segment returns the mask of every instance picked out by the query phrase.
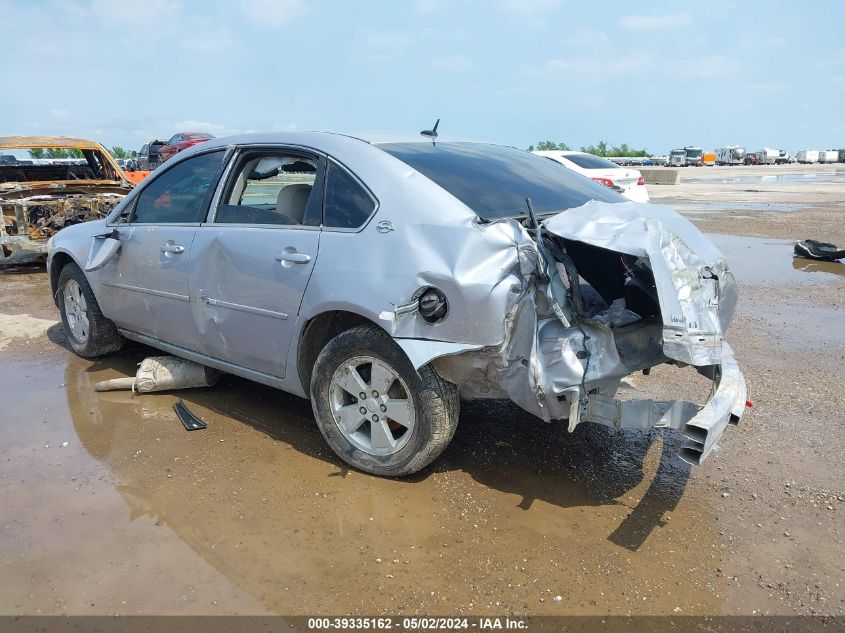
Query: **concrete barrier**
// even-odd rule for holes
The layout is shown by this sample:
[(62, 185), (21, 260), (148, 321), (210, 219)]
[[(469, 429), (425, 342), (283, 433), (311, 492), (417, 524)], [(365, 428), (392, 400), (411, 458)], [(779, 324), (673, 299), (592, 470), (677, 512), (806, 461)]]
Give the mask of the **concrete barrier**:
[(675, 185), (679, 183), (679, 177), (680, 173), (678, 169), (664, 168), (649, 168), (639, 167), (638, 169), (644, 178), (646, 184), (669, 185)]

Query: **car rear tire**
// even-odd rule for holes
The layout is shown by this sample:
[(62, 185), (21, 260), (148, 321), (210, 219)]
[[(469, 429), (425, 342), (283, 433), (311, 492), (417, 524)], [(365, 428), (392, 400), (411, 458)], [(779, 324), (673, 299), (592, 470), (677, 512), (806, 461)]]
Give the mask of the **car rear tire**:
[(69, 263), (61, 270), (58, 280), (57, 299), (62, 321), (70, 346), (77, 355), (87, 358), (92, 358), (116, 352), (123, 346), (124, 340), (114, 323), (102, 315), (100, 308), (82, 270), (74, 263)]
[(409, 359), (384, 330), (375, 326), (365, 325), (345, 331), (330, 341), (317, 357), (312, 375), (310, 390), (313, 411), (320, 431), (334, 452), (348, 464), (360, 470), (380, 476), (401, 477), (415, 473), (429, 464), (441, 454), (454, 436), (459, 416), (459, 400), (457, 387), (441, 378), (432, 367), (427, 365), (415, 370)]

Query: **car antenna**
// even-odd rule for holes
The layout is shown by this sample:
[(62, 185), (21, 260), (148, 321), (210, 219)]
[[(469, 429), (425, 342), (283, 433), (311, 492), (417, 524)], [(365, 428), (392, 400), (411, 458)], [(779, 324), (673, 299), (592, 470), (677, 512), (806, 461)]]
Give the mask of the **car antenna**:
[(437, 131), (440, 121), (439, 117), (435, 123), (432, 129), (428, 130), (423, 130), (419, 133), (422, 135), (432, 137), (432, 144), (435, 144), (435, 140), (438, 135)]

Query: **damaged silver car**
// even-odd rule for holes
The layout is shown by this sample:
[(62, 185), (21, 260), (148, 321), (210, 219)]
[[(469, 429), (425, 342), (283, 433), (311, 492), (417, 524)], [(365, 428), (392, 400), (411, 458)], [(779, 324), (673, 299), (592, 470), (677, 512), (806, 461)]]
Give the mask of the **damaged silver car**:
[[(455, 433), (461, 399), (508, 398), (537, 417), (572, 428), (584, 421), (624, 428), (675, 428), (689, 438), (680, 457), (698, 464), (710, 454), (728, 424), (739, 422), (746, 402), (746, 383), (723, 336), (736, 304), (736, 284), (721, 254), (693, 225), (666, 207), (630, 202), (605, 187), (548, 160), (511, 147), (422, 137), (381, 142), (328, 133), (290, 133), (219, 138), (185, 151), (147, 178), (106, 219), (66, 228), (53, 238), (48, 265), (52, 289), (73, 349), (87, 358), (117, 351), (126, 338), (311, 399), (317, 424), (332, 449), (350, 465), (378, 475), (403, 476), (425, 467), (443, 451)], [(693, 367), (714, 382), (708, 403), (614, 399), (623, 377), (664, 363)]]
[(106, 217), (133, 187), (106, 149), (97, 142), (67, 137), (25, 136), (0, 137), (0, 212), (2, 219), (0, 226), (0, 266), (24, 263), (43, 262), (47, 256), (49, 238), (63, 227)]

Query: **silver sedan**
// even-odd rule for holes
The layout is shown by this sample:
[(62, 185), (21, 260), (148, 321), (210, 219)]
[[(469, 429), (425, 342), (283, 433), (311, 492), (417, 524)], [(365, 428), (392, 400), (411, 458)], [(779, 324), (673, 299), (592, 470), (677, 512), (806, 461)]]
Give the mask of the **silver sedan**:
[[(508, 398), (540, 418), (573, 429), (581, 422), (640, 428), (668, 427), (682, 430), (688, 439), (680, 457), (695, 464), (707, 457), (729, 423), (738, 421), (745, 407), (746, 385), (723, 335), (736, 303), (736, 284), (721, 254), (693, 225), (665, 207), (628, 202), (614, 192), (558, 164), (511, 147), (417, 137), (382, 142), (329, 133), (253, 134), (212, 140), (178, 154), (136, 187), (106, 219), (65, 228), (51, 240), (48, 268), (52, 288), (72, 349), (85, 358), (115, 353), (127, 338), (310, 399), (320, 431), (341, 460), (378, 475), (403, 476), (425, 467), (445, 449), (456, 430), (461, 399)], [(681, 401), (617, 400), (614, 396), (624, 376), (664, 363), (693, 366), (715, 383), (712, 395), (704, 405)]]

